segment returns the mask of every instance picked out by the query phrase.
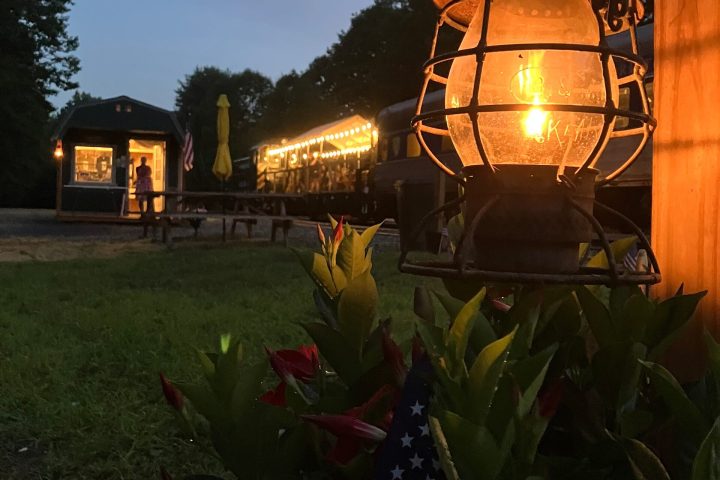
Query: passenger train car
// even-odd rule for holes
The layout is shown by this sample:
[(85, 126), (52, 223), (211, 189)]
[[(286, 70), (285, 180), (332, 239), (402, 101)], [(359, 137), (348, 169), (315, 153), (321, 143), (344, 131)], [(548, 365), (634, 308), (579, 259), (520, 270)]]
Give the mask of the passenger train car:
[[(370, 218), (374, 216), (369, 194), (372, 188), (371, 173), (375, 164), (374, 158), (378, 132), (372, 122), (358, 115), (349, 117), (316, 127), (293, 138), (266, 142), (255, 147), (248, 156), (238, 162), (239, 184), (244, 185), (254, 184), (255, 189), (261, 192), (283, 194), (301, 194), (303, 200), (302, 205), (297, 204), (291, 205), (292, 213), (303, 214), (316, 217), (330, 213), (348, 214), (355, 217)], [(254, 181), (248, 179), (254, 175)]]
[[(417, 99), (410, 99), (384, 108), (378, 114), (374, 122), (356, 115), (314, 128), (289, 140), (265, 142), (253, 149), (249, 156), (237, 162), (239, 182), (250, 189), (281, 194), (302, 194), (303, 202), (294, 205), (291, 213), (316, 217), (329, 213), (348, 215), (357, 219), (372, 221), (394, 218), (402, 223), (414, 223), (428, 211), (457, 196), (457, 185), (428, 159), (411, 128), (411, 120), (415, 113)], [(598, 200), (622, 212), (645, 230), (649, 230), (652, 164), (652, 140), (636, 161), (623, 175), (597, 192)], [(622, 165), (639, 141), (639, 137), (622, 137), (610, 141), (596, 166), (602, 171), (612, 171)], [(653, 93), (653, 24), (649, 23), (638, 28), (638, 49), (649, 65), (645, 88), (651, 101)], [(449, 137), (436, 137), (431, 147), (447, 165), (456, 170), (460, 169), (460, 161)], [(639, 110), (639, 93), (623, 87), (620, 92), (620, 107)], [(439, 90), (426, 95), (425, 102), (429, 110), (443, 107), (444, 91)], [(626, 38), (610, 38), (614, 48), (626, 49), (629, 42)], [(615, 125), (616, 130), (634, 127), (626, 121), (618, 120)], [(601, 222), (612, 229), (612, 219), (599, 217)]]

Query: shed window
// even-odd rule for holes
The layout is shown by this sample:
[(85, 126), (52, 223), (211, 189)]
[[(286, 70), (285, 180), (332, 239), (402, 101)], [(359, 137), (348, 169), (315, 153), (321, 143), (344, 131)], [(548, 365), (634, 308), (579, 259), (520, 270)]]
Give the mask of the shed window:
[(114, 150), (112, 147), (92, 146), (74, 146), (74, 181), (78, 183), (113, 184), (113, 177)]

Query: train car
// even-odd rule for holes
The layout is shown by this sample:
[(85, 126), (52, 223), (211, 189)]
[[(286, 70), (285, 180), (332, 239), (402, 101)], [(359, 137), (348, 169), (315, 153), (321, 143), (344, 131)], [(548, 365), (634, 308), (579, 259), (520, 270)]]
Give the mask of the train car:
[(241, 162), (245, 171), (252, 171), (253, 164), (256, 175), (256, 187), (258, 191), (281, 194), (303, 194), (304, 206), (296, 206), (294, 214), (305, 214), (314, 218), (330, 213), (347, 215), (356, 218), (369, 218), (373, 216), (374, 206), (370, 193), (373, 188), (372, 172), (374, 168), (377, 131), (373, 123), (359, 115), (355, 115), (315, 127), (293, 138), (277, 142), (269, 141), (255, 147), (248, 158)]
[[(374, 173), (374, 195), (378, 202), (377, 213), (379, 217), (392, 217), (398, 220), (403, 232), (403, 224), (414, 225), (429, 211), (457, 196), (457, 189), (452, 180), (435, 166), (421, 147), (411, 127), (411, 120), (416, 111), (417, 98), (386, 107), (377, 116), (379, 135), (377, 147), (377, 163)], [(652, 141), (650, 141), (634, 164), (618, 178), (597, 192), (598, 200), (626, 215), (647, 232), (650, 226), (652, 167)], [(620, 167), (641, 140), (636, 135), (611, 140), (597, 164), (597, 168), (605, 172), (610, 172)], [(653, 24), (649, 23), (638, 28), (638, 51), (647, 61), (650, 69), (646, 78), (646, 91), (652, 103), (653, 87)], [(429, 145), (442, 161), (456, 172), (461, 166), (450, 137), (428, 136), (429, 140), (440, 143)], [(619, 101), (620, 107), (641, 110), (639, 92), (634, 92), (629, 88), (621, 88)], [(444, 89), (428, 93), (425, 98), (425, 111), (444, 108)], [(426, 233), (426, 237), (438, 237), (444, 220), (440, 218)], [(621, 49), (629, 47), (629, 38), (610, 38), (612, 47)], [(626, 118), (616, 121), (615, 131), (635, 127)], [(611, 218), (599, 216), (599, 220), (608, 228), (618, 227)]]

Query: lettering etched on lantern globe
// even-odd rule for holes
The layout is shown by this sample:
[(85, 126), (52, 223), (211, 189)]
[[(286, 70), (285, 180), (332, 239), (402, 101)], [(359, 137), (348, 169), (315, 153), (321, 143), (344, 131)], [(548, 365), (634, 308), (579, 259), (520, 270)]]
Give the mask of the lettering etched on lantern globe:
[[(607, 102), (602, 62), (599, 53), (573, 50), (542, 50), (529, 48), (524, 50), (487, 52), (479, 79), (475, 55), (458, 56), (453, 62), (447, 84), (446, 108), (459, 108), (473, 105), (474, 83), (479, 82), (478, 105), (533, 105), (525, 111), (482, 112), (477, 115), (477, 127), (490, 164), (540, 164), (577, 167), (583, 165), (599, 143), (603, 148), (609, 138), (602, 138), (605, 119), (602, 114), (571, 111), (555, 111), (543, 107), (549, 105), (566, 105), (604, 107)], [(487, 28), (488, 46), (541, 43), (591, 45), (596, 46), (600, 43), (599, 25), (588, 0), (561, 0), (550, 6), (540, 0), (494, 0)], [(454, 114), (447, 117), (449, 133), (464, 165), (482, 164), (473, 130), (471, 114)], [(461, 45), (460, 50), (476, 48), (481, 39), (485, 3), (481, 1)], [(610, 60), (608, 67), (613, 103), (617, 105), (619, 93), (614, 62)]]

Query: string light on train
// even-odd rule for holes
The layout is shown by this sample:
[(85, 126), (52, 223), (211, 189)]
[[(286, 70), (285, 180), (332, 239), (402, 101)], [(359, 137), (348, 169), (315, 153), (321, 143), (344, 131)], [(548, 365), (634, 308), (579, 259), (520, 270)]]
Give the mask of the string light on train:
[(328, 152), (324, 152), (318, 156), (323, 159), (328, 159), (340, 157), (348, 155), (358, 154), (363, 153), (368, 151), (372, 148), (369, 144), (364, 146), (344, 149)]
[[(312, 146), (325, 142), (330, 142), (362, 133), (370, 130), (370, 136), (374, 139), (378, 137), (377, 129), (373, 128), (373, 124), (369, 122), (360, 126), (351, 128), (341, 132), (316, 137), (300, 142), (268, 150), (268, 154), (272, 156), (285, 154), (285, 153)], [(368, 147), (366, 151), (371, 148), (371, 141)], [(367, 145), (363, 145), (364, 149)]]

